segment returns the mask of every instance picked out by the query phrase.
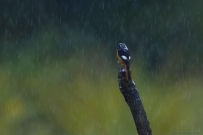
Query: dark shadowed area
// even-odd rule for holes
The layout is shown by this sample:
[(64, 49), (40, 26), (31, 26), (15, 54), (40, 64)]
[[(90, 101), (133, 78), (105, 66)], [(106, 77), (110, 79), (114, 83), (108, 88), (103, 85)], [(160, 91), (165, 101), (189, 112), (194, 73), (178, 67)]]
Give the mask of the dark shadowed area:
[(118, 87), (117, 76), (117, 66), (116, 51), (118, 42), (125, 42), (131, 52), (132, 63), (131, 68), (132, 72), (132, 76), (137, 86), (147, 114), (154, 135), (175, 134), (202, 134), (203, 130), (202, 104), (203, 86), (203, 7), (202, 9), (203, 1), (199, 0), (155, 0), (153, 1), (145, 0), (31, 0), (0, 0), (0, 112), (0, 135), (124, 135), (133, 135), (137, 134), (136, 128), (130, 111)]

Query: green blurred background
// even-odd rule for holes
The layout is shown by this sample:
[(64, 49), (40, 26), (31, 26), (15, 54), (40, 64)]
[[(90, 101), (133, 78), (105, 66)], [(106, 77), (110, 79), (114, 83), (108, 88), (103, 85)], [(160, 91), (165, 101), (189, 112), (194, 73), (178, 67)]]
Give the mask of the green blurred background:
[(1, 107), (0, 112), (0, 135), (124, 135), (133, 135), (137, 134), (135, 126), (130, 110), (125, 102), (123, 97), (119, 90), (117, 80), (117, 71), (116, 48), (118, 42), (125, 42), (131, 51), (132, 63), (132, 69), (133, 78), (136, 83), (151, 125), (152, 130), (154, 135), (173, 134), (202, 134), (203, 120), (202, 114), (203, 76), (203, 18), (203, 1), (199, 0), (192, 1), (188, 0), (102, 0), (98, 1), (94, 0), (0, 0), (0, 103)]

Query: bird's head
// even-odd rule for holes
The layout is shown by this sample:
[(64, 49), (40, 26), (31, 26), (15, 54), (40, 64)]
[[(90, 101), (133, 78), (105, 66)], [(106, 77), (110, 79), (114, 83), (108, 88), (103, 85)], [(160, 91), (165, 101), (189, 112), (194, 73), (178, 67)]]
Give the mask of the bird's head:
[(118, 50), (128, 50), (128, 49), (125, 43), (118, 43)]

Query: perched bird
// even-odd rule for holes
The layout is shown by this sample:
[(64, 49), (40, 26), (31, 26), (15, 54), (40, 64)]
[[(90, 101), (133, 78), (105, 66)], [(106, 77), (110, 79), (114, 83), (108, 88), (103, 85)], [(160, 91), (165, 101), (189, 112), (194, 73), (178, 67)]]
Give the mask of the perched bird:
[(124, 66), (126, 70), (126, 79), (127, 81), (131, 81), (133, 79), (131, 79), (130, 64), (130, 58), (131, 60), (130, 52), (127, 47), (125, 43), (118, 43), (117, 56), (118, 60), (120, 64), (124, 65)]

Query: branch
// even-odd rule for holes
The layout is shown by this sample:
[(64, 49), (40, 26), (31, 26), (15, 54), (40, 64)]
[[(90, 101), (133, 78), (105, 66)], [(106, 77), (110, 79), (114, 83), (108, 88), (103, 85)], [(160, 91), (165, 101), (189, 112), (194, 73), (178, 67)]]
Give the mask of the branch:
[(152, 135), (152, 130), (151, 130), (149, 122), (141, 100), (137, 89), (136, 86), (136, 85), (133, 80), (131, 81), (126, 81), (125, 77), (126, 75), (126, 70), (123, 68), (119, 68), (118, 71), (118, 76), (119, 88), (125, 99), (125, 100), (130, 108), (131, 111), (134, 119), (135, 124), (136, 124), (138, 134), (141, 135)]

